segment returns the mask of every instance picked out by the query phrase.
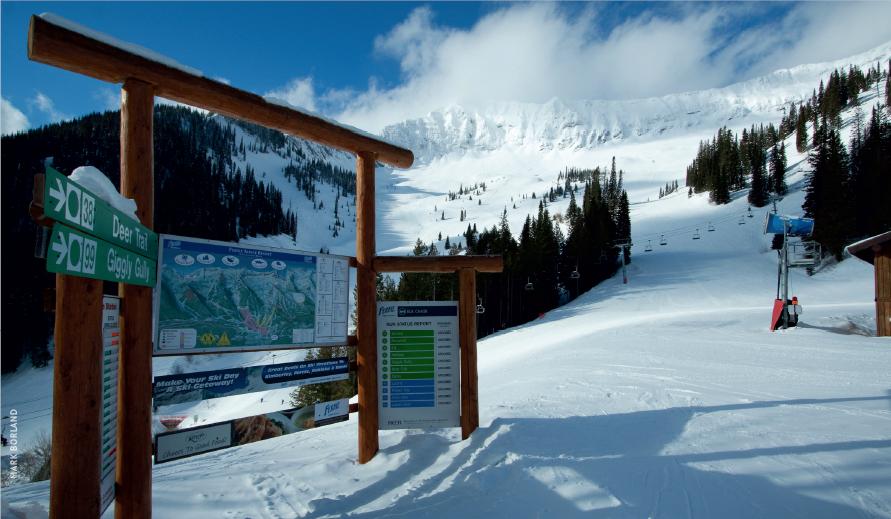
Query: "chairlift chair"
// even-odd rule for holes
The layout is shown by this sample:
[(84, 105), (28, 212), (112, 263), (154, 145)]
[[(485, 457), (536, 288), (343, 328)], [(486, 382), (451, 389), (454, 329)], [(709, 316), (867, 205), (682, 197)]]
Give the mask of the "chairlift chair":
[(753, 218), (753, 213), (750, 206), (748, 209), (747, 214), (748, 218)]
[(738, 222), (738, 225), (745, 225), (745, 220), (744, 216), (740, 216), (740, 218)]
[(710, 221), (708, 224), (707, 232), (713, 232), (716, 230), (714, 226)]
[(480, 297), (478, 297), (478, 303), (476, 307), (476, 314), (480, 315), (485, 313), (485, 308), (482, 303), (482, 301)]
[(663, 233), (660, 237), (660, 246), (663, 246), (667, 245), (667, 242)]
[(697, 228), (694, 233), (692, 238), (693, 240), (697, 240), (701, 239), (701, 236), (698, 228)]
[(525, 288), (526, 291), (530, 291), (534, 290), (534, 287), (530, 279), (530, 278), (527, 277), (527, 282), (524, 288)]
[(576, 266), (576, 270), (570, 273), (570, 279), (578, 279), (580, 278), (580, 274), (578, 271)]
[(645, 248), (645, 252), (650, 252), (653, 250), (651, 244), (651, 240), (648, 240), (647, 244)]

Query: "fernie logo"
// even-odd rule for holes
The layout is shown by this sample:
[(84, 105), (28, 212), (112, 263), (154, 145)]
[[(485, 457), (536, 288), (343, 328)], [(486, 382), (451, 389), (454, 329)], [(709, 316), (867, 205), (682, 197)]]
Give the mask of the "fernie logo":
[(396, 306), (383, 306), (379, 308), (379, 311), (378, 315), (380, 316), (385, 315), (390, 315), (394, 314), (396, 310)]

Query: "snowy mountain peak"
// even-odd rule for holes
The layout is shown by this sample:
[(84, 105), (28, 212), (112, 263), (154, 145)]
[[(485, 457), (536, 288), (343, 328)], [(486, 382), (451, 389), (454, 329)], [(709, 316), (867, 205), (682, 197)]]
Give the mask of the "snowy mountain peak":
[(651, 98), (626, 100), (583, 100), (573, 101), (554, 98), (544, 103), (500, 102), (477, 108), (453, 105), (418, 118), (385, 127), (382, 137), (407, 147), (414, 152), (418, 163), (426, 163), (438, 157), (490, 151), (507, 146), (520, 147), (537, 151), (590, 149), (611, 141), (685, 133), (692, 129), (715, 128), (725, 125), (734, 126), (742, 117), (750, 124), (753, 120), (776, 121), (783, 107), (806, 98), (817, 84), (834, 70), (854, 65), (864, 69), (877, 63), (883, 63), (891, 57), (891, 42), (845, 59), (778, 70), (766, 75), (724, 87)]

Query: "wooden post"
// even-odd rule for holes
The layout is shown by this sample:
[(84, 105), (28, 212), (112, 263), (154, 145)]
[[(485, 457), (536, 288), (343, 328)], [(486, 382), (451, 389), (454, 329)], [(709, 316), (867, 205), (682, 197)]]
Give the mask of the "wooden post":
[[(152, 442), (151, 430), (152, 370), (152, 288), (120, 284), (119, 293), (122, 299), (120, 318), (122, 335), (119, 362), (117, 457), (115, 518), (120, 519), (151, 518), (151, 464)], [(149, 228), (153, 228), (154, 183), (153, 174), (153, 118), (154, 86), (137, 80), (126, 80), (122, 89), (120, 146), (121, 150), (121, 192), (125, 197), (135, 199), (137, 206), (137, 214), (142, 224)]]
[(479, 427), (478, 396), (477, 354), (476, 341), (477, 334), (476, 325), (476, 271), (472, 268), (460, 268), (459, 273), (459, 333), (461, 356), (461, 415), (462, 439), (466, 439)]
[(357, 223), (356, 241), (357, 279), (357, 343), (359, 424), (358, 437), (358, 461), (363, 464), (371, 460), (379, 449), (378, 438), (379, 420), (377, 374), (376, 287), (376, 273), (373, 266), (375, 251), (375, 157), (373, 153), (362, 152), (357, 155), (357, 199), (356, 203)]
[(874, 262), (877, 336), (882, 337), (886, 337), (891, 336), (891, 244), (886, 242), (875, 251)]
[(100, 504), (100, 476), (102, 372), (102, 281), (59, 274), (56, 279), (55, 349), (53, 375), (52, 438), (50, 498), (50, 518), (74, 517), (94, 518), (99, 516)]

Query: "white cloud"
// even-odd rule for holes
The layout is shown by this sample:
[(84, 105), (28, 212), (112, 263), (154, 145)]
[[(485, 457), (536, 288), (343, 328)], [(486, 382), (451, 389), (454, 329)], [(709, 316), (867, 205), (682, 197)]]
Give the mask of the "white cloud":
[(311, 111), (317, 111), (316, 96), (312, 77), (294, 78), (288, 84), (281, 88), (269, 92), (265, 95), (285, 101), (291, 105)]
[(796, 65), (841, 59), (867, 50), (887, 42), (891, 37), (891, 2), (805, 2), (795, 5), (787, 17), (782, 20), (777, 30), (770, 34), (762, 30), (757, 34), (765, 40), (778, 43), (774, 48), (766, 52), (752, 68), (752, 72), (759, 74)]
[(19, 110), (9, 101), (5, 97), (0, 100), (0, 134), (4, 135), (8, 135), (20, 132), (26, 130), (31, 126), (25, 114)]
[(121, 97), (119, 91), (111, 88), (102, 87), (94, 92), (93, 97), (102, 104), (102, 110), (116, 110), (120, 109)]
[[(600, 4), (577, 14), (554, 4), (537, 3), (513, 5), (488, 14), (466, 31), (436, 25), (432, 9), (420, 6), (392, 30), (375, 38), (375, 51), (381, 56), (398, 60), (402, 74), (401, 84), (389, 89), (380, 89), (372, 81), (365, 92), (316, 97), (311, 78), (295, 79), (281, 92), (293, 96), (292, 104), (315, 107), (323, 97), (341, 120), (377, 132), (384, 126), (456, 103), (471, 108), (495, 101), (546, 102), (552, 98), (577, 99), (607, 99), (638, 98), (725, 85), (784, 67), (839, 58), (876, 46), (891, 39), (891, 3), (798, 3), (782, 18), (770, 20), (768, 6), (756, 4), (673, 5), (671, 15), (644, 12), (602, 33), (595, 30)], [(745, 19), (760, 19), (768, 20), (743, 32), (734, 29)]]
[(434, 62), (437, 48), (450, 32), (433, 26), (433, 12), (428, 6), (415, 9), (406, 20), (398, 25), (389, 34), (378, 36), (375, 40), (375, 49), (377, 53), (399, 59), (403, 73), (416, 74), (423, 71), (424, 67)]
[(34, 97), (28, 102), (34, 107), (41, 112), (44, 113), (51, 122), (58, 122), (71, 117), (57, 110), (52, 99), (41, 92), (39, 90)]

